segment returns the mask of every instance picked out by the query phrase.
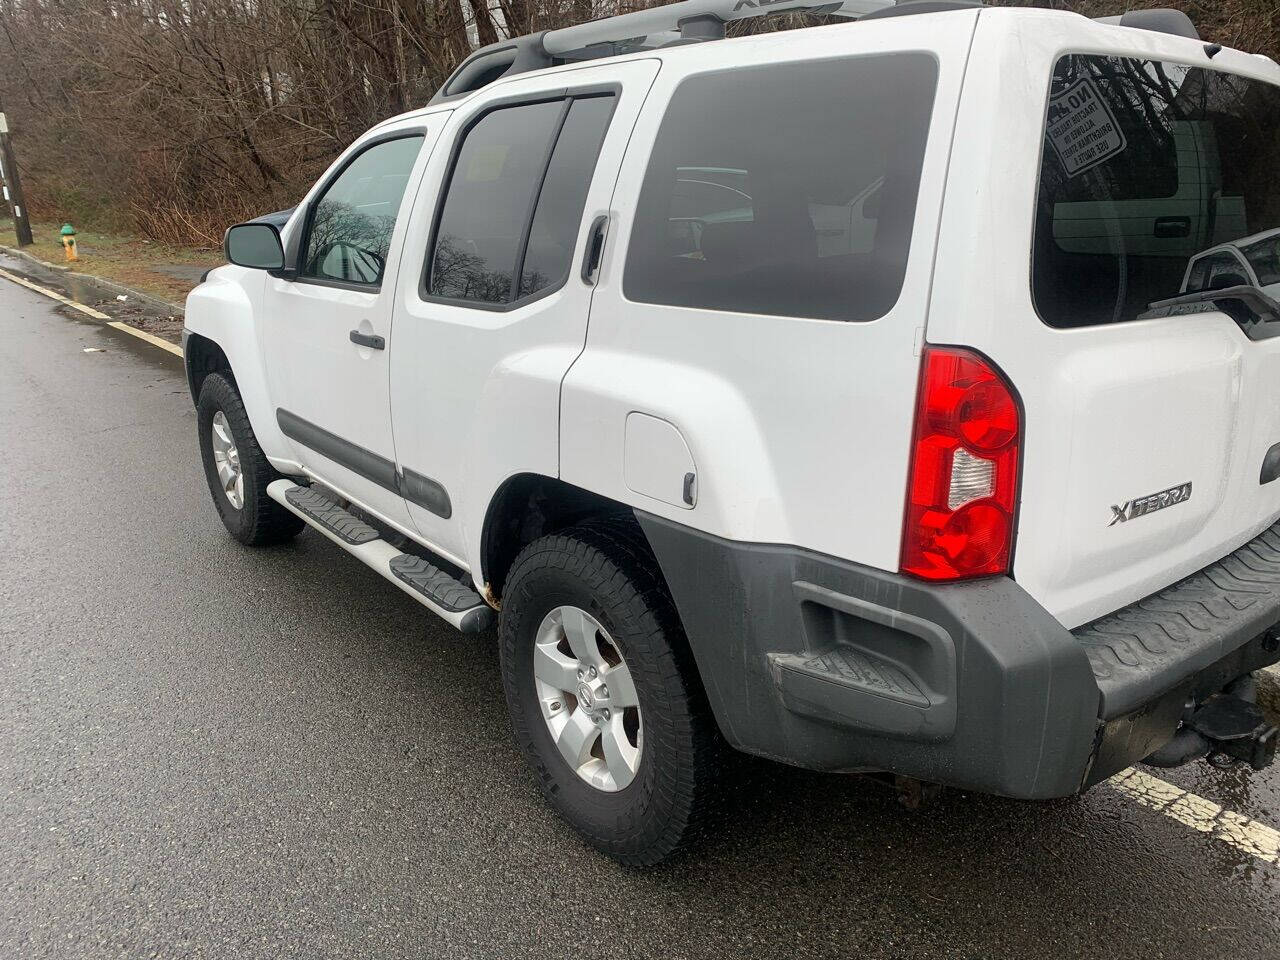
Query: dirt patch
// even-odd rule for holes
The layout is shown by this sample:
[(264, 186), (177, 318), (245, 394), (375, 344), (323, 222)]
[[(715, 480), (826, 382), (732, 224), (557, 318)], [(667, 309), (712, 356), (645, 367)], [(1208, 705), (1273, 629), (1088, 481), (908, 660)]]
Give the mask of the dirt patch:
[[(36, 222), (32, 226), (35, 243), (22, 250), (50, 264), (69, 267), (75, 271), (110, 280), (162, 299), (180, 304), (197, 284), (203, 272), (224, 262), (220, 250), (158, 244), (138, 237), (114, 233), (101, 233), (83, 225), (76, 225), (78, 261), (69, 263), (65, 259), (60, 233), (62, 223)], [(0, 237), (12, 237), (12, 221), (0, 219)]]
[(136, 310), (112, 310), (114, 318), (146, 332), (179, 345), (184, 322), (182, 316), (162, 315), (154, 315)]

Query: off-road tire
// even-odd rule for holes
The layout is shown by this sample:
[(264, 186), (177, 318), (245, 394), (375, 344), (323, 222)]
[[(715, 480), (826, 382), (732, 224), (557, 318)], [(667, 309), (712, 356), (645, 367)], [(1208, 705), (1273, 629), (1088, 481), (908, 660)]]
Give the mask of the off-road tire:
[[(644, 535), (630, 516), (593, 521), (532, 542), (517, 556), (506, 580), (501, 606), (500, 647), (503, 679), (514, 735), (548, 801), (559, 814), (599, 850), (627, 865), (648, 866), (667, 858), (705, 829), (712, 817), (727, 749), (712, 717), (681, 624)], [(633, 781), (619, 792), (604, 792), (583, 781), (559, 754), (540, 709), (533, 673), (533, 652), (538, 627), (552, 609), (568, 603), (586, 611), (600, 623), (627, 662), (639, 697), (644, 734), (640, 765)]]
[[(282, 477), (270, 464), (258, 444), (240, 396), (231, 381), (219, 373), (211, 373), (204, 379), (197, 404), (198, 437), (206, 477), (215, 505), (226, 528), (235, 539), (246, 545), (257, 546), (284, 542), (297, 535), (305, 524), (301, 519), (271, 499), (266, 490), (269, 483)], [(223, 413), (234, 437), (243, 473), (244, 503), (239, 510), (232, 506), (218, 479), (211, 438), (213, 418), (220, 409)]]

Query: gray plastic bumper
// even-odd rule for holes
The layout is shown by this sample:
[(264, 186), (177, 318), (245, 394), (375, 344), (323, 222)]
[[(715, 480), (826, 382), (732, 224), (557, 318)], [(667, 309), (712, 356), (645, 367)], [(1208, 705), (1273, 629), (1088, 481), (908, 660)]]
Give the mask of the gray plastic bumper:
[[(1188, 697), (1214, 692), (1242, 673), (1280, 658), (1265, 637), (1280, 613), (1280, 524), (1249, 546), (1173, 588), (1072, 634), (1008, 577), (945, 585), (929, 584), (794, 548), (727, 541), (649, 515), (637, 514), (677, 604), (713, 710), (727, 739), (740, 749), (806, 767), (828, 770), (886, 770), (939, 783), (1015, 797), (1045, 798), (1069, 795), (1147, 755), (1174, 736)], [(1153, 631), (1154, 615), (1184, 617), (1192, 596), (1209, 611), (1196, 630), (1161, 644)], [(1262, 590), (1256, 582), (1259, 566), (1270, 579)]]

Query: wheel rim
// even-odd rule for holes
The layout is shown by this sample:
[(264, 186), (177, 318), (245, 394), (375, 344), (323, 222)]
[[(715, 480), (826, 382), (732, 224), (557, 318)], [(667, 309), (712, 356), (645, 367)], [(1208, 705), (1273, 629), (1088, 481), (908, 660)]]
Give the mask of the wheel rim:
[(643, 746), (643, 731), (638, 698), (631, 674), (617, 645), (597, 620), (576, 606), (560, 606), (548, 613), (537, 631), (533, 662), (535, 684), (542, 715), (559, 753), (580, 778), (603, 792), (617, 792), (631, 783), (639, 768)]
[(223, 411), (219, 410), (214, 415), (211, 427), (212, 448), (218, 479), (223, 492), (231, 506), (238, 510), (242, 508), (244, 501), (244, 485), (243, 474), (239, 455), (235, 440)]

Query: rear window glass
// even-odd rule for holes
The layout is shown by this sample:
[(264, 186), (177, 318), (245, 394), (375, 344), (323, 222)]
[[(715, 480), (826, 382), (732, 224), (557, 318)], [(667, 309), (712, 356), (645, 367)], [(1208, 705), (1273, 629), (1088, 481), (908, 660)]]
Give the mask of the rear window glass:
[(905, 273), (937, 73), (936, 61), (925, 53), (776, 65), (694, 77), (682, 83), (673, 96), (657, 136), (641, 191), (624, 276), (624, 294), (633, 301), (738, 312), (836, 320), (871, 320), (886, 314), (898, 299)]
[(1068, 55), (1056, 63), (1045, 127), (1033, 251), (1033, 296), (1038, 313), (1052, 326), (1076, 327), (1216, 309), (1212, 303), (1153, 310), (1150, 304), (1185, 294), (1247, 282), (1264, 286), (1280, 282), (1275, 265), (1280, 225), (1280, 87), (1231, 74), (1173, 63), (1092, 55)]

